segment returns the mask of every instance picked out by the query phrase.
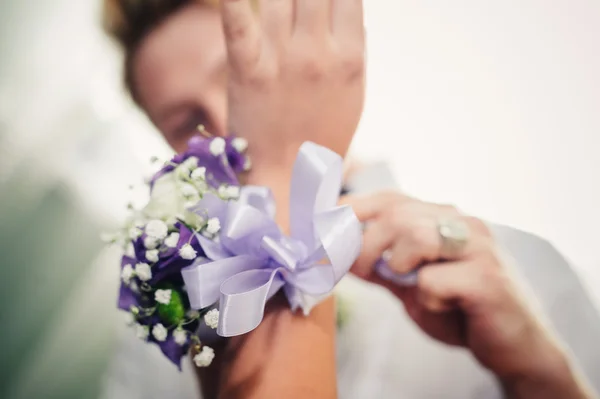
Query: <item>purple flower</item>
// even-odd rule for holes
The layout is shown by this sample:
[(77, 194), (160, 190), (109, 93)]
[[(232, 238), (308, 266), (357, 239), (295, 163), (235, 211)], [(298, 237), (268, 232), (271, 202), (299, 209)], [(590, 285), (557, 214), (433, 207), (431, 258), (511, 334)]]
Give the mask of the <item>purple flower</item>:
[(186, 151), (180, 154), (175, 155), (171, 160), (170, 165), (166, 165), (157, 173), (152, 177), (150, 185), (152, 187), (156, 180), (165, 174), (171, 172), (176, 167), (173, 165), (179, 165), (192, 156), (198, 159), (197, 166), (206, 168), (207, 172), (206, 177), (207, 181), (211, 186), (217, 188), (220, 184), (239, 185), (236, 174), (243, 172), (247, 161), (247, 156), (236, 150), (232, 144), (235, 137), (231, 136), (225, 138), (225, 151), (222, 155), (216, 156), (211, 153), (210, 148), (211, 141), (218, 137), (208, 139), (201, 136), (194, 136), (188, 142), (188, 147)]

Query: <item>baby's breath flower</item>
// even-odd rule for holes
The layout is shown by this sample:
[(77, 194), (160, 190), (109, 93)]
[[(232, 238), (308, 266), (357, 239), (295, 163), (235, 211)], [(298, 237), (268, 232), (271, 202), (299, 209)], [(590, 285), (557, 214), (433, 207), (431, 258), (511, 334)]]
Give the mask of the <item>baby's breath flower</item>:
[(206, 176), (206, 168), (204, 167), (199, 167), (195, 169), (194, 169), (191, 174), (191, 178), (194, 180), (205, 180)]
[(122, 269), (121, 273), (121, 277), (122, 281), (126, 284), (129, 284), (134, 274), (134, 271), (131, 265), (127, 264)]
[(208, 220), (206, 228), (206, 232), (209, 234), (213, 235), (219, 232), (220, 228), (221, 228), (220, 221), (218, 218), (214, 217)]
[(194, 356), (193, 360), (195, 363), (197, 367), (208, 367), (212, 362), (215, 356), (214, 350), (211, 348), (207, 346), (203, 346), (201, 352), (200, 352)]
[(252, 163), (249, 157), (246, 157), (245, 162), (244, 160), (243, 170), (245, 171), (249, 171), (251, 169), (252, 165)]
[(185, 244), (180, 248), (179, 253), (179, 254), (183, 259), (190, 260), (194, 259), (197, 257), (197, 253), (194, 249), (190, 244)]
[(197, 168), (199, 160), (198, 158), (194, 156), (191, 156), (182, 163), (186, 165), (189, 170), (193, 170), (196, 168)]
[(152, 277), (152, 273), (150, 267), (147, 263), (138, 263), (135, 268), (135, 270), (136, 274), (141, 281), (149, 281)]
[(236, 199), (239, 197), (240, 193), (240, 188), (237, 186), (228, 186), (226, 189), (226, 194), (228, 199)]
[(176, 223), (178, 222), (178, 221), (177, 217), (173, 216), (174, 217), (169, 217), (166, 221), (168, 228), (174, 228)]
[(209, 149), (211, 153), (215, 156), (219, 156), (224, 153), (226, 144), (224, 139), (221, 137), (215, 137), (211, 142), (209, 146)]
[(186, 344), (187, 340), (187, 333), (184, 329), (178, 328), (173, 332), (173, 336), (174, 340), (178, 345), (182, 346)]
[(168, 333), (167, 329), (161, 324), (159, 323), (154, 326), (152, 330), (152, 334), (156, 340), (162, 342), (166, 340)]
[(231, 145), (232, 143), (233, 148), (240, 153), (245, 152), (248, 147), (248, 142), (245, 138), (237, 137), (233, 139)]
[(129, 242), (126, 247), (125, 252), (125, 256), (132, 258), (135, 258), (136, 254), (135, 255), (135, 250), (132, 242)]
[(148, 236), (144, 238), (144, 246), (145, 248), (150, 250), (155, 249), (157, 248), (160, 242), (160, 241), (153, 237)]
[(141, 236), (142, 235), (142, 231), (137, 227), (136, 228), (135, 226), (130, 228), (128, 234), (130, 239), (134, 240)]
[(170, 304), (172, 292), (170, 289), (157, 289), (155, 293), (155, 298), (156, 302), (166, 305)]
[(153, 249), (151, 250), (147, 250), (145, 254), (146, 259), (150, 262), (154, 263), (158, 262), (159, 258), (159, 252), (157, 249)]
[(147, 326), (136, 324), (135, 327), (136, 332), (136, 336), (140, 339), (145, 340), (147, 339), (149, 334), (149, 330)]
[(218, 326), (219, 316), (219, 312), (217, 309), (213, 309), (209, 311), (204, 315), (204, 320), (207, 326), (215, 330)]
[(164, 240), (164, 244), (168, 247), (170, 248), (174, 248), (177, 246), (180, 236), (181, 235), (177, 232), (173, 232)]
[(145, 229), (146, 235), (154, 238), (158, 240), (163, 240), (167, 236), (168, 232), (168, 226), (163, 221), (159, 220), (152, 220), (148, 222)]
[(180, 191), (183, 196), (187, 198), (193, 198), (198, 197), (198, 190), (192, 185), (188, 183), (185, 183), (180, 186)]
[(190, 168), (185, 164), (180, 164), (175, 168), (174, 172), (177, 177), (178, 178), (184, 180), (188, 178), (190, 174)]

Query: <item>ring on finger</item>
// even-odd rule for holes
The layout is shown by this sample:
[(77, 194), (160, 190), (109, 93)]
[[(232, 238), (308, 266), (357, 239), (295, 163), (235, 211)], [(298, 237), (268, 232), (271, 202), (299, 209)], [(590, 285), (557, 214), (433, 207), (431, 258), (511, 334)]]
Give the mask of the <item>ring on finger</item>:
[(442, 218), (438, 220), (437, 228), (440, 239), (440, 258), (445, 259), (455, 259), (461, 256), (468, 243), (470, 235), (470, 231), (467, 223), (460, 219), (456, 218)]

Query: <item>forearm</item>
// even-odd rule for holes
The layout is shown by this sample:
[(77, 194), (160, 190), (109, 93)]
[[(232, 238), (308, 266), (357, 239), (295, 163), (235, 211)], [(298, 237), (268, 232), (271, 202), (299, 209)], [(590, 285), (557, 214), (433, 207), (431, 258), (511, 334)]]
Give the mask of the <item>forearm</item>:
[(557, 351), (554, 360), (547, 362), (538, 372), (534, 372), (523, 375), (510, 377), (506, 378), (502, 381), (507, 399), (562, 399), (566, 398), (573, 399), (592, 399), (596, 398), (587, 384), (585, 380), (571, 364), (564, 353)]
[[(292, 313), (284, 296), (280, 293), (268, 303), (263, 321), (255, 330), (242, 336), (229, 339), (223, 353), (216, 354), (221, 360), (210, 375), (205, 372), (199, 377), (205, 382), (203, 391), (213, 397), (232, 399), (268, 398), (272, 397), (330, 399), (336, 399), (335, 337), (335, 307), (333, 297), (315, 307), (307, 318), (299, 312)], [(247, 177), (244, 183), (269, 186), (273, 191), (277, 207), (277, 222), (284, 230), (288, 230), (289, 187), (291, 172), (291, 165), (282, 165), (278, 168), (270, 167), (265, 169), (255, 168), (255, 172)], [(214, 393), (218, 384), (218, 395)]]
[(337, 397), (336, 386), (334, 341), (335, 333), (333, 299), (329, 299), (313, 309), (309, 316), (305, 317), (299, 313), (293, 315), (285, 299), (281, 296), (273, 300), (269, 310), (260, 326), (249, 334), (230, 340), (222, 370), (220, 398), (234, 399), (267, 398), (271, 397), (332, 399)]

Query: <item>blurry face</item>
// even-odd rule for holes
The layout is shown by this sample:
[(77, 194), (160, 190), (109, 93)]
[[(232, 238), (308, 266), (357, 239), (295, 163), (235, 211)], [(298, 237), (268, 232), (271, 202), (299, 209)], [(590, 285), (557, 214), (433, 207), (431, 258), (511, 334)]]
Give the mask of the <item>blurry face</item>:
[(197, 4), (191, 4), (171, 16), (145, 38), (137, 52), (132, 64), (133, 81), (141, 105), (172, 147), (179, 153), (185, 149), (187, 139), (197, 132), (196, 127), (201, 123), (213, 134), (224, 135), (226, 127), (226, 52), (218, 9)]

